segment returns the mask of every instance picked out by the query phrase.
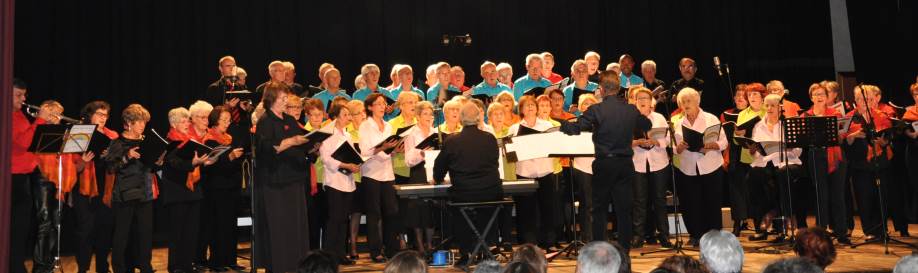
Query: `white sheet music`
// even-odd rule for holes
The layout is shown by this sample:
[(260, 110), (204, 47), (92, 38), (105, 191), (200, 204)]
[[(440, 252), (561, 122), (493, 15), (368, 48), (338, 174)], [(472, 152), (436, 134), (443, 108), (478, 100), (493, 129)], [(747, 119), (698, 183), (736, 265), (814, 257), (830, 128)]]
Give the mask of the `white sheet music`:
[[(424, 166), (428, 181), (434, 181), (433, 170), (435, 161), (441, 150), (425, 150), (424, 153)], [(449, 181), (449, 173), (447, 173), (444, 179), (445, 181)]]
[(507, 152), (515, 152), (518, 161), (541, 158), (546, 158), (551, 154), (577, 155), (592, 156), (595, 152), (592, 137), (592, 133), (586, 132), (576, 135), (567, 135), (559, 131), (555, 131), (557, 132), (533, 134), (516, 137), (512, 137), (512, 143), (506, 145)]
[(63, 149), (62, 153), (83, 153), (88, 149), (91, 138), (96, 127), (96, 125), (73, 125), (72, 126), (69, 132), (69, 137), (65, 143)]

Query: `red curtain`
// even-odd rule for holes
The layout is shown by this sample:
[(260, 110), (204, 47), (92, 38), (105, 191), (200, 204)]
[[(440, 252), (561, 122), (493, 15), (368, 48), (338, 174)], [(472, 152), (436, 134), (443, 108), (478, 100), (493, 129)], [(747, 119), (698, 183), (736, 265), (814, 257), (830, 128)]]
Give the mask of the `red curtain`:
[(11, 177), (10, 173), (11, 161), (10, 149), (12, 133), (11, 129), (13, 61), (14, 19), (14, 0), (0, 0), (0, 121), (0, 145), (0, 178), (0, 272), (9, 272), (9, 243), (11, 199)]

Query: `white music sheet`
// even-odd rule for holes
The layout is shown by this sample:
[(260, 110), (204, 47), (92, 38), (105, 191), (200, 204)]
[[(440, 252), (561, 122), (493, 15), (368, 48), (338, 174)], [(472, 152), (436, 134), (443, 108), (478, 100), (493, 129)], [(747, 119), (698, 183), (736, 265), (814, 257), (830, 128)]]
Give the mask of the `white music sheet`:
[(512, 137), (512, 142), (506, 145), (507, 152), (515, 152), (518, 161), (521, 161), (540, 158), (546, 158), (551, 154), (578, 155), (593, 156), (595, 152), (592, 137), (592, 133), (588, 132), (581, 133), (580, 135), (567, 135), (557, 130), (556, 132), (533, 134), (516, 137)]
[(91, 138), (96, 127), (93, 123), (92, 125), (72, 125), (72, 126), (69, 132), (69, 137), (65, 143), (63, 149), (62, 153), (83, 153), (88, 149)]

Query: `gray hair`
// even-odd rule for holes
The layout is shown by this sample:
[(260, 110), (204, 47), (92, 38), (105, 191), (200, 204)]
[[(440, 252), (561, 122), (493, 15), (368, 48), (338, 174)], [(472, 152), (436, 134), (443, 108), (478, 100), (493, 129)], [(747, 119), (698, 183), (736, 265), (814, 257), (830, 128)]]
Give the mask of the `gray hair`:
[(500, 263), (494, 260), (484, 260), (476, 266), (475, 271), (474, 269), (473, 273), (500, 273), (502, 269)]
[(741, 272), (744, 260), (744, 251), (737, 238), (732, 233), (721, 230), (711, 230), (702, 236), (700, 240), (700, 259), (712, 273), (724, 273)]
[(200, 114), (205, 116), (210, 114), (209, 113), (213, 110), (213, 106), (207, 102), (200, 100), (198, 100), (189, 107), (188, 110), (189, 111), (191, 115)]
[(902, 257), (896, 264), (892, 272), (895, 273), (918, 273), (918, 254), (912, 254), (907, 256)]
[(654, 68), (652, 69), (656, 70), (656, 63), (652, 60), (645, 60), (641, 65), (642, 68), (649, 67)]
[(619, 251), (610, 243), (603, 241), (595, 241), (588, 244), (581, 249), (577, 259), (577, 273), (583, 273), (618, 272), (621, 265), (621, 257)]
[(825, 271), (815, 264), (803, 258), (796, 257), (792, 258), (783, 259), (779, 260), (768, 265), (762, 272), (765, 273), (822, 273)]
[(700, 93), (694, 89), (689, 87), (687, 87), (682, 89), (678, 92), (676, 101), (679, 107), (681, 107), (685, 104), (691, 101), (697, 105), (700, 105)]
[(462, 104), (460, 111), (460, 121), (463, 126), (477, 126), (479, 122), (480, 109), (476, 105), (469, 103), (465, 104)]
[(170, 125), (175, 125), (184, 120), (188, 120), (190, 117), (190, 113), (186, 108), (182, 107), (172, 108), (168, 113), (168, 118)]

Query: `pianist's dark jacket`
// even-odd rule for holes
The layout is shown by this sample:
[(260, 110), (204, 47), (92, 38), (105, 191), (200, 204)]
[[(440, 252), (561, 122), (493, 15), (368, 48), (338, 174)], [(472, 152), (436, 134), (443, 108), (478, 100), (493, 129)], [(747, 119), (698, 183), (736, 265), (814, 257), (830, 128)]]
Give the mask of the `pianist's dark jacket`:
[(446, 139), (440, 153), (435, 161), (433, 176), (435, 181), (443, 181), (445, 174), (449, 173), (452, 185), (449, 190), (451, 198), (456, 201), (466, 202), (473, 201), (488, 201), (502, 199), (502, 186), (498, 170), (498, 148), (496, 138), (489, 133), (482, 131), (475, 126), (465, 126), (460, 133)]

